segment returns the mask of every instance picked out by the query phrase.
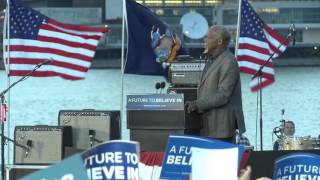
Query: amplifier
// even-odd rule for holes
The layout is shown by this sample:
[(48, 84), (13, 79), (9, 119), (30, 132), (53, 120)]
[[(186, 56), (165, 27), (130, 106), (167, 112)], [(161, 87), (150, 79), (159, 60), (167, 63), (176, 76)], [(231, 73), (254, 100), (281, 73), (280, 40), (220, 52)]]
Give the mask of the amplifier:
[(28, 148), (28, 150), (23, 149), (17, 146), (14, 146), (14, 164), (45, 165), (54, 163), (63, 159), (64, 155), (64, 147), (72, 145), (72, 130), (70, 126), (60, 127), (62, 126), (46, 126), (40, 125), (42, 126), (16, 126), (14, 133), (15, 141), (20, 144)]
[(205, 61), (195, 60), (194, 61), (190, 61), (186, 62), (187, 61), (181, 61), (173, 62), (170, 67), (169, 70), (169, 82), (174, 85), (198, 85), (201, 77), (201, 74), (203, 70), (205, 65)]
[(6, 169), (5, 167), (6, 173), (5, 171), (6, 180), (15, 180), (23, 178), (23, 177), (39, 170), (47, 168), (48, 166), (29, 165), (28, 165), (6, 165)]
[(90, 110), (60, 110), (58, 120), (59, 118), (59, 125), (66, 126), (72, 126), (72, 131), (73, 143), (72, 147), (79, 149), (87, 149), (96, 144), (105, 141), (115, 139), (121, 139), (120, 118), (120, 111), (114, 111), (94, 110), (88, 109)]

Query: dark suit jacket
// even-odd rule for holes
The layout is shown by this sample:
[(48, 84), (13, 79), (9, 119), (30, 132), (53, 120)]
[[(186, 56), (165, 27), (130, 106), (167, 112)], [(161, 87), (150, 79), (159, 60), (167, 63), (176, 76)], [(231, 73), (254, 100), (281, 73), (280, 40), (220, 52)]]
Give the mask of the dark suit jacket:
[(203, 72), (198, 90), (198, 96), (196, 103), (198, 107), (198, 111), (202, 113), (203, 127), (201, 131), (201, 135), (216, 138), (226, 138), (235, 136), (235, 130), (238, 129), (240, 134), (245, 133), (245, 126), (242, 105), (242, 100), (240, 76), (238, 64), (233, 54), (229, 50), (225, 50), (208, 66), (207, 70)]

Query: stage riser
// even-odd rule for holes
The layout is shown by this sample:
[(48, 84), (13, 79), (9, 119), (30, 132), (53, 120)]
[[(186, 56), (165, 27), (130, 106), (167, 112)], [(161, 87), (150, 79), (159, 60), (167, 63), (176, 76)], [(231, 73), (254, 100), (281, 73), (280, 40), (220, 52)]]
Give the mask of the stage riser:
[(6, 180), (17, 180), (22, 178), (27, 175), (32, 174), (32, 173), (42, 169), (46, 168), (46, 166), (37, 166), (19, 165), (10, 165), (6, 167)]

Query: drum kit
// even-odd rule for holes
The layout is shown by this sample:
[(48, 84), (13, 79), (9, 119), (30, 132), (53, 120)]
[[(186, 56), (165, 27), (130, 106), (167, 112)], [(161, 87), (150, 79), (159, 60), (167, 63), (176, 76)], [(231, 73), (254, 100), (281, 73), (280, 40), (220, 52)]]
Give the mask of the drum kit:
[[(273, 133), (278, 137), (279, 149), (277, 150), (320, 150), (320, 134), (317, 138), (315, 137), (308, 136), (304, 137), (299, 137), (293, 136), (294, 130), (294, 123), (291, 121), (286, 121), (282, 118), (280, 127), (274, 127)], [(291, 134), (285, 131), (288, 129), (285, 130), (287, 124), (285, 123), (292, 123), (292, 127)], [(284, 114), (284, 109), (282, 109), (282, 117)]]
[(279, 150), (309, 150), (316, 149), (320, 150), (320, 139), (318, 138), (314, 138), (309, 136), (307, 137), (291, 137), (283, 136), (283, 137), (279, 139)]

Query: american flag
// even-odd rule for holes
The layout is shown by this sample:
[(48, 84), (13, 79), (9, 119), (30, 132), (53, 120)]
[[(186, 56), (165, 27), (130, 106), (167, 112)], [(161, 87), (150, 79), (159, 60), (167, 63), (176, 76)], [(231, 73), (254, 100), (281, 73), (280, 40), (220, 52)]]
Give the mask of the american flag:
[(4, 40), (5, 44), (9, 44), (9, 55), (10, 59), (8, 67), (10, 76), (21, 76), (25, 75), (33, 69), (39, 63), (49, 60), (54, 60), (46, 65), (44, 65), (32, 74), (32, 76), (42, 77), (53, 76), (59, 76), (66, 79), (73, 80), (83, 79), (90, 66), (100, 39), (107, 31), (107, 27), (93, 27), (65, 24), (50, 18), (31, 8), (25, 6), (18, 0), (10, 0), (10, 20), (9, 43), (7, 38)]
[[(261, 88), (265, 87), (269, 85), (275, 81), (274, 77), (275, 73), (273, 67), (272, 60), (278, 56), (285, 51), (288, 45), (288, 41), (273, 30), (265, 23), (261, 19), (251, 6), (247, 0), (242, 0), (241, 5), (241, 13), (240, 34), (238, 38), (238, 45), (237, 58), (241, 72), (243, 72), (254, 75), (264, 63), (272, 56), (271, 60), (270, 60), (262, 70), (262, 75)], [(258, 78), (254, 78), (250, 83), (251, 90), (254, 92), (260, 89)]]

